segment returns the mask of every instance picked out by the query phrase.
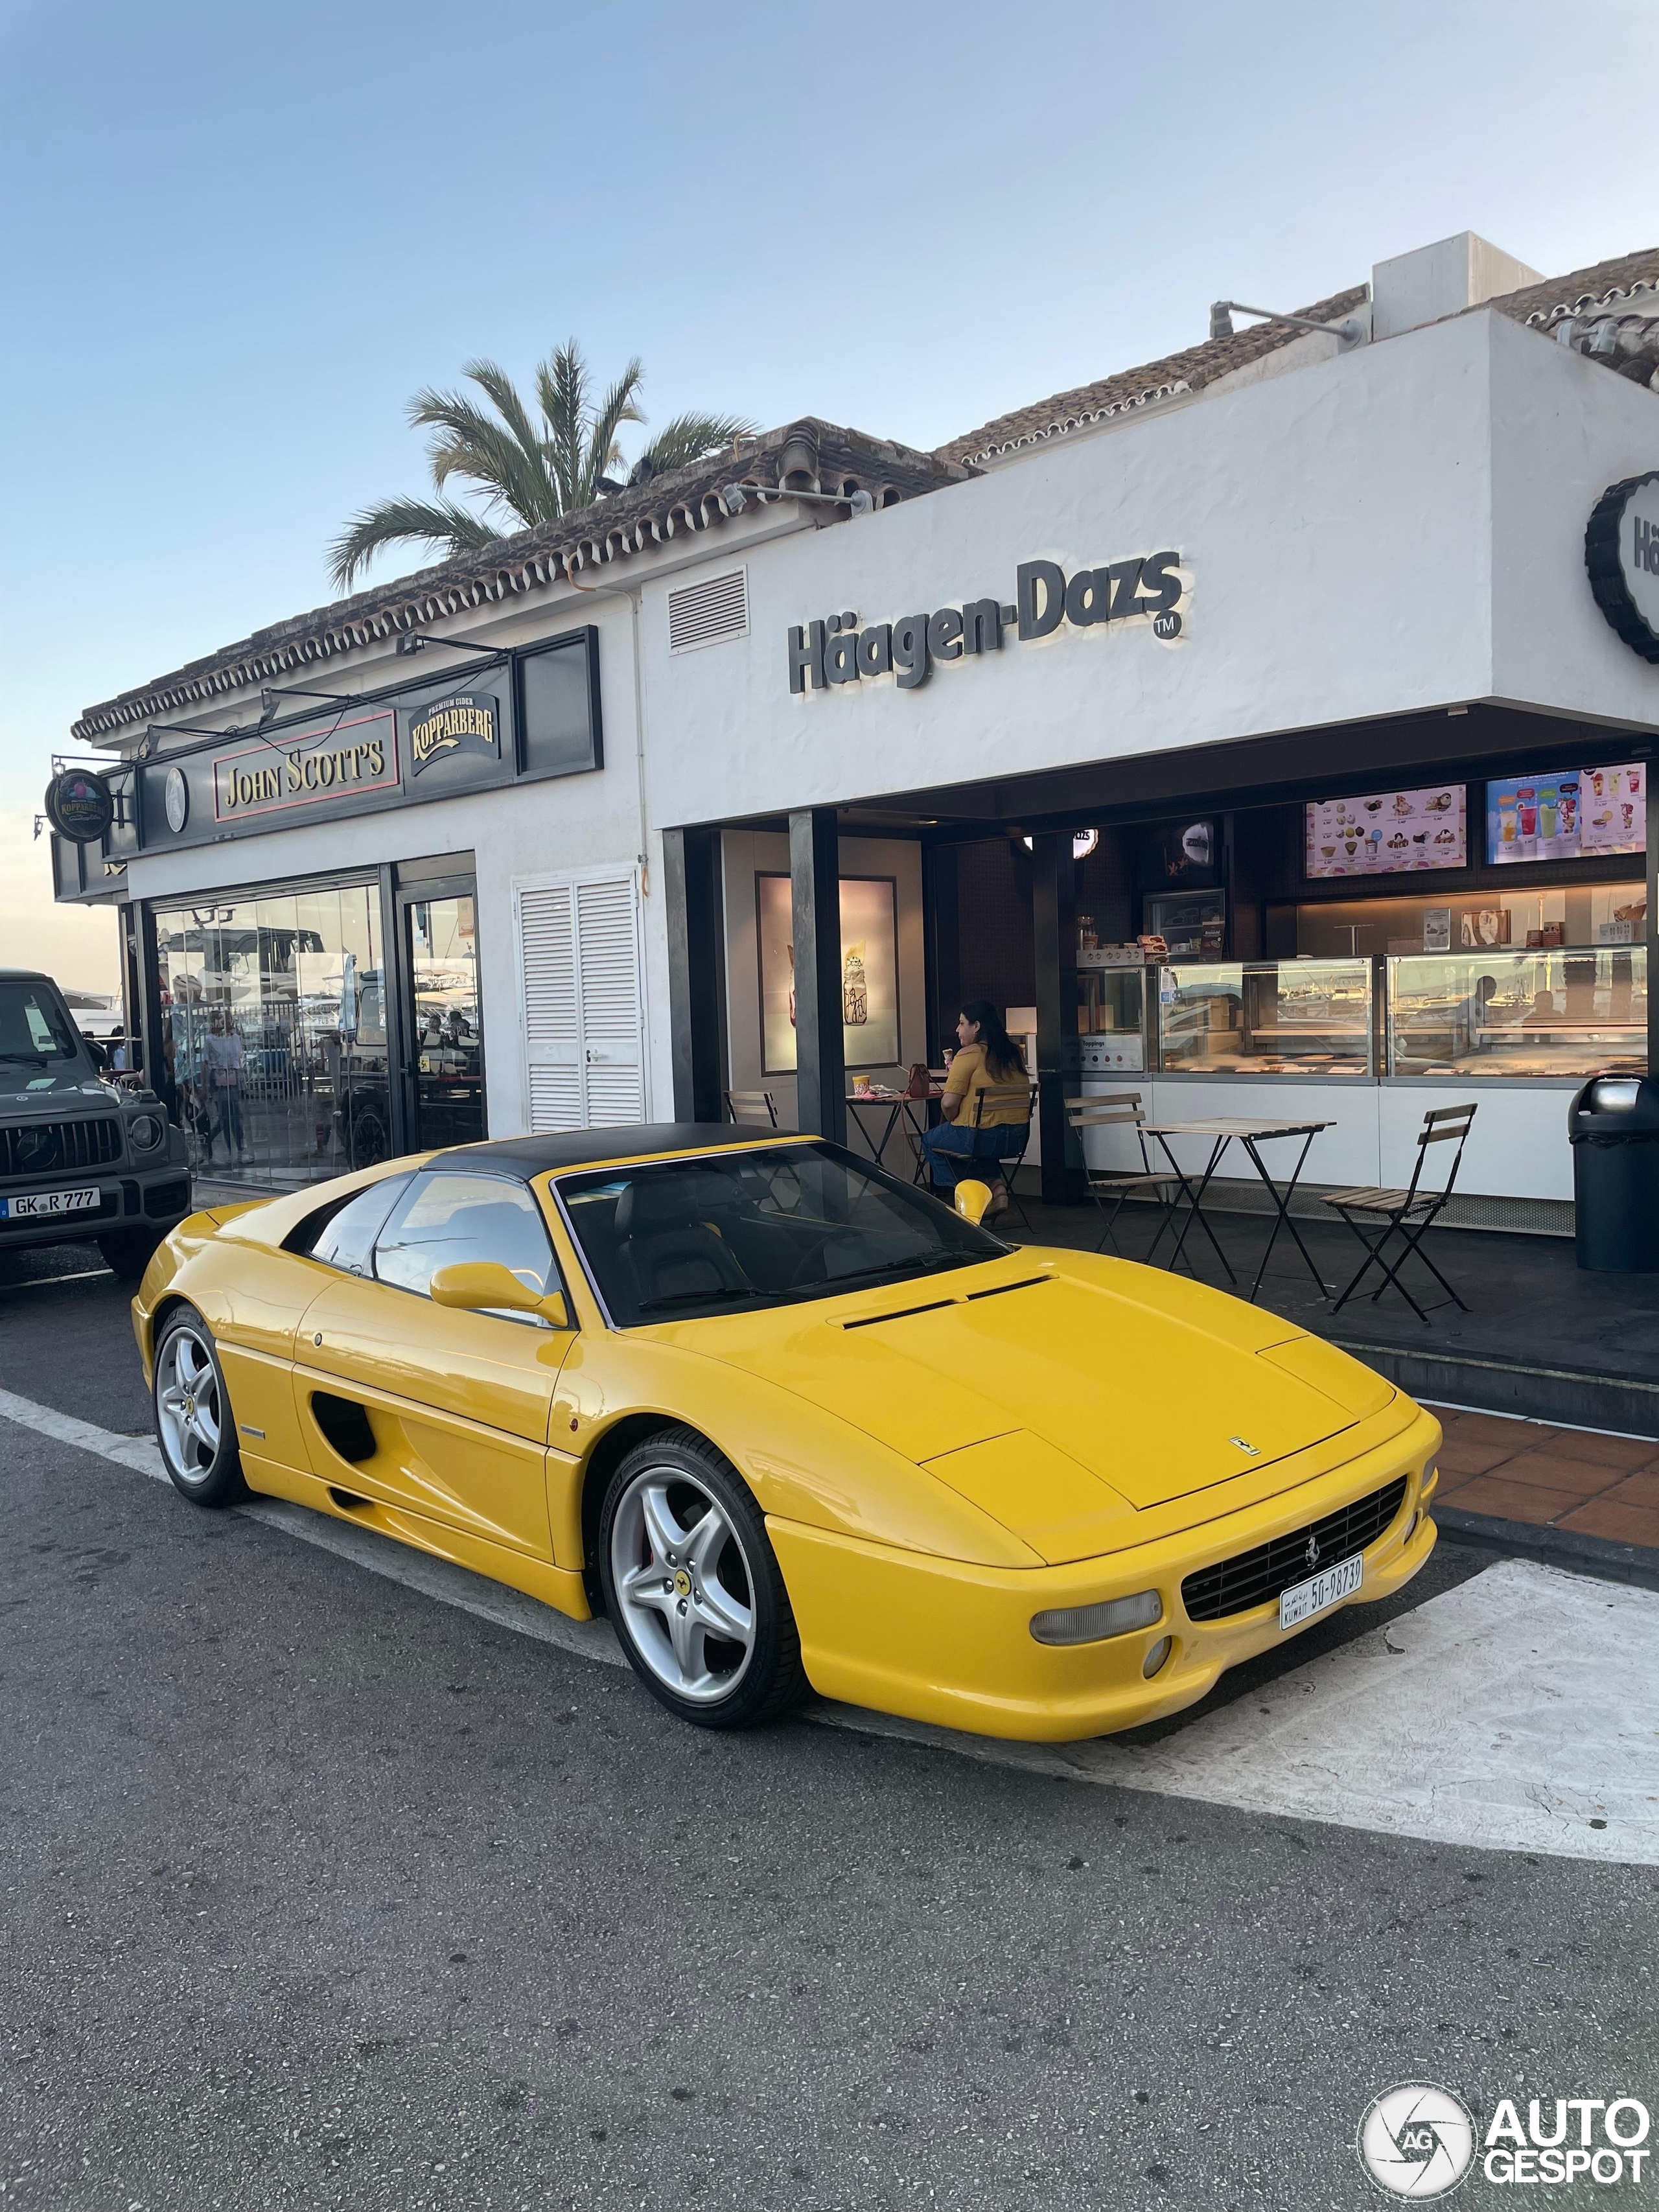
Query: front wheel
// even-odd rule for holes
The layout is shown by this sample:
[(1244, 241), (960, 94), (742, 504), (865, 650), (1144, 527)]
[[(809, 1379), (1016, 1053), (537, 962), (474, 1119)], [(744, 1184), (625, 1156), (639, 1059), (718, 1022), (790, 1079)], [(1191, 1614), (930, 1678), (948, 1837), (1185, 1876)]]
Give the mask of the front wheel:
[(786, 1711), (806, 1690), (793, 1612), (758, 1506), (728, 1462), (702, 1437), (683, 1429), (651, 1438), (624, 1457), (611, 1480), (601, 1512), (599, 1565), (607, 1611), (631, 1663), (646, 1686), (672, 1713), (697, 1726), (726, 1729), (756, 1725)]
[(180, 1307), (169, 1315), (162, 1328), (155, 1354), (153, 1401), (157, 1436), (164, 1463), (175, 1486), (192, 1502), (206, 1507), (222, 1507), (246, 1497), (233, 1413), (216, 1352), (205, 1322), (193, 1308)]

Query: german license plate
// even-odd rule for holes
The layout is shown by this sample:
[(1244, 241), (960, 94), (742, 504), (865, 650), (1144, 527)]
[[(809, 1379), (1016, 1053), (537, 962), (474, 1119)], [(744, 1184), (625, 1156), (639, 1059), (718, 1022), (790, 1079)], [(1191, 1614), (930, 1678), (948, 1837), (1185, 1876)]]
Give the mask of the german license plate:
[(1295, 1627), (1352, 1595), (1360, 1589), (1363, 1578), (1363, 1557), (1356, 1554), (1281, 1593), (1279, 1600), (1279, 1625), (1281, 1631)]
[(101, 1194), (95, 1187), (78, 1189), (23, 1194), (0, 1199), (0, 1219), (44, 1218), (99, 1207)]

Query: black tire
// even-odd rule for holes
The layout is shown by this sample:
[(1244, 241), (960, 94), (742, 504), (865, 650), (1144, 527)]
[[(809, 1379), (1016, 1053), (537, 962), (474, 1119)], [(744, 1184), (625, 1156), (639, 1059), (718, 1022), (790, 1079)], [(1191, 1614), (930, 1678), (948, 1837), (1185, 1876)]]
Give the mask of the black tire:
[(208, 1326), (195, 1308), (182, 1304), (168, 1313), (157, 1339), (151, 1403), (163, 1463), (176, 1488), (194, 1504), (212, 1509), (232, 1505), (249, 1495), (242, 1472), (234, 1419), (220, 1363)]
[[(651, 1437), (626, 1455), (611, 1476), (601, 1509), (598, 1563), (606, 1608), (626, 1655), (646, 1688), (673, 1714), (695, 1726), (720, 1729), (757, 1726), (785, 1713), (808, 1689), (793, 1610), (760, 1509), (733, 1468), (708, 1441), (690, 1429), (675, 1429)], [(666, 1522), (646, 1503), (659, 1493)], [(746, 1630), (746, 1640), (719, 1632), (725, 1626)]]
[(97, 1247), (104, 1261), (118, 1277), (134, 1281), (141, 1278), (162, 1238), (160, 1232), (147, 1229), (111, 1231), (96, 1237)]

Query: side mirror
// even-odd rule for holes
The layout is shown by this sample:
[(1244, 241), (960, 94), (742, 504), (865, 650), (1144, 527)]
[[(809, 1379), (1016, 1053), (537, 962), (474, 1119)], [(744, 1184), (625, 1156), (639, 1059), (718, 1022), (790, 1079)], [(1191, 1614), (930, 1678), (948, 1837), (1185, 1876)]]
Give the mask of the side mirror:
[(452, 1309), (477, 1311), (521, 1311), (537, 1315), (554, 1329), (570, 1327), (567, 1308), (562, 1293), (544, 1294), (527, 1285), (500, 1262), (481, 1261), (450, 1264), (434, 1272), (428, 1288), (434, 1303)]
[(975, 1225), (979, 1225), (992, 1200), (992, 1189), (981, 1181), (969, 1178), (956, 1184), (954, 1195), (955, 1209), (958, 1214)]

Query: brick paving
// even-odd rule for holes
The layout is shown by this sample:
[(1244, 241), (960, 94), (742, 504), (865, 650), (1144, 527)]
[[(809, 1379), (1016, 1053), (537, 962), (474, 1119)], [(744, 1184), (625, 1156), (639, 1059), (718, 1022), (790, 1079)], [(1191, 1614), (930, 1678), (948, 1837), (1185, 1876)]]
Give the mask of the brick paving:
[(1659, 1549), (1659, 1441), (1559, 1427), (1505, 1416), (1436, 1407), (1445, 1431), (1437, 1502), (1465, 1510)]

